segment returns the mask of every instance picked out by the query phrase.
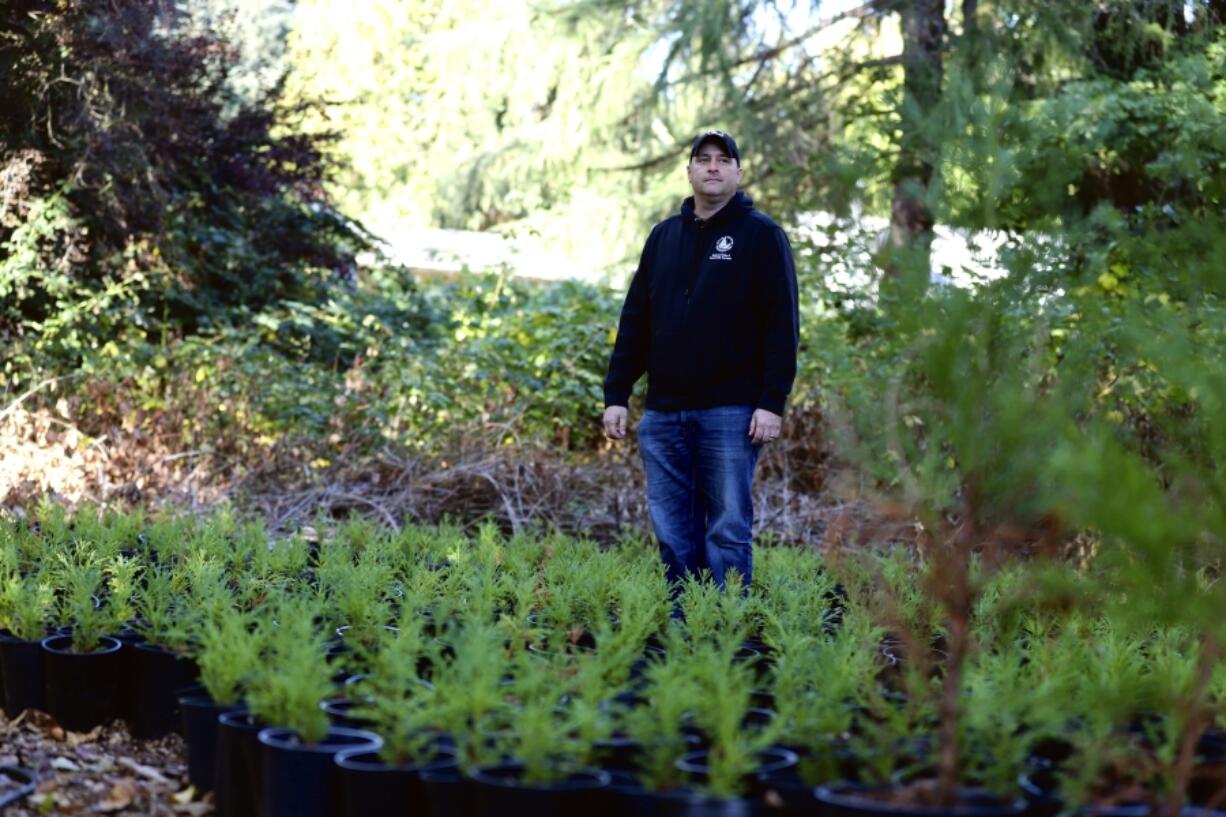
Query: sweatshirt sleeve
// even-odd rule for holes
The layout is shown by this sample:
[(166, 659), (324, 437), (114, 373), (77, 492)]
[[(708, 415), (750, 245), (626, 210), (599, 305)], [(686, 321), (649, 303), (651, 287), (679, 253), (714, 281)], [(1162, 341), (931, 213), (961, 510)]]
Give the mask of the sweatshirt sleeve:
[(772, 235), (765, 240), (761, 261), (763, 341), (763, 387), (756, 406), (781, 416), (796, 376), (799, 339), (798, 286), (791, 247), (783, 230), (776, 226)]
[(624, 302), (617, 333), (604, 384), (604, 398), (606, 406), (627, 406), (634, 384), (647, 369), (650, 332), (649, 318), (650, 314), (649, 291), (651, 254), (656, 234), (654, 229), (644, 246), (639, 264), (633, 277)]

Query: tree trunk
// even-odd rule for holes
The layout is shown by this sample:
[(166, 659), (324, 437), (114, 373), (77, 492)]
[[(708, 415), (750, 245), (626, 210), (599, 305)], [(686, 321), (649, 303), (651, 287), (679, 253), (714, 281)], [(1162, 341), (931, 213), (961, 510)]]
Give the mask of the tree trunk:
[[(893, 176), (893, 198), (891, 212), (890, 239), (891, 248), (913, 256), (913, 260), (927, 269), (934, 219), (926, 199), (937, 156), (937, 147), (930, 131), (929, 117), (940, 99), (942, 75), (942, 48), (946, 32), (943, 0), (907, 0), (900, 4), (903, 40), (904, 92), (900, 109), (902, 134), (897, 162)], [(897, 274), (900, 266), (892, 260), (887, 269), (888, 274)]]
[(1198, 22), (1210, 27), (1215, 27), (1223, 24), (1226, 20), (1226, 0), (1209, 0), (1206, 8), (1197, 14)]
[(964, 35), (969, 36), (973, 35), (977, 32), (978, 26), (977, 18), (978, 12), (979, 0), (962, 0), (962, 9), (963, 31)]

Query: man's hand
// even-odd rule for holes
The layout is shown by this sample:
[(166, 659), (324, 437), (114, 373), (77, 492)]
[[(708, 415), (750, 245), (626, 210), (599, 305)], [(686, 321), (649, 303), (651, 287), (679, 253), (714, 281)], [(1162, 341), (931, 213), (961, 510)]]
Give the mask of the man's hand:
[(628, 409), (623, 406), (608, 406), (605, 410), (603, 417), (603, 425), (606, 435), (613, 439), (624, 439), (626, 435), (628, 416)]
[[(782, 417), (764, 409), (755, 409), (752, 416), (748, 433), (753, 443), (757, 444), (772, 441), (780, 435)], [(606, 411), (606, 429), (608, 415)]]

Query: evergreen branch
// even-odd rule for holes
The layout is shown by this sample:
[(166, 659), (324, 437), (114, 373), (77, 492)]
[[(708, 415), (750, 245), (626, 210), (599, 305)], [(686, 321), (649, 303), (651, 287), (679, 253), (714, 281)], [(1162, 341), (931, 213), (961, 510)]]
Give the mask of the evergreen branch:
[[(715, 68), (694, 72), (659, 85), (661, 89), (673, 87), (720, 72), (725, 72), (752, 63), (763, 64), (800, 45), (834, 25), (848, 19), (865, 19), (886, 10), (881, 0), (871, 0), (861, 5), (821, 20), (797, 35), (769, 48), (763, 49)], [(671, 62), (672, 54), (665, 64)]]

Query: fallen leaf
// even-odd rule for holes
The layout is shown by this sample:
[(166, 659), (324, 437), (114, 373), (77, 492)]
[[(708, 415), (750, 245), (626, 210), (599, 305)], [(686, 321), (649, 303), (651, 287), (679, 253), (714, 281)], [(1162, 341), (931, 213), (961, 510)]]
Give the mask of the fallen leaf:
[(66, 740), (69, 746), (75, 748), (83, 744), (95, 742), (103, 732), (102, 726), (97, 726), (86, 733), (68, 732), (66, 736)]
[(94, 805), (93, 810), (99, 812), (109, 812), (118, 811), (128, 807), (132, 802), (137, 792), (135, 782), (129, 779), (123, 779), (114, 784), (107, 798)]
[(107, 756), (103, 756), (91, 764), (91, 769), (96, 772), (103, 773), (114, 771), (116, 765), (113, 759)]
[(72, 760), (65, 757), (56, 757), (50, 761), (50, 766), (56, 770), (65, 771), (80, 771), (80, 766)]
[(24, 721), (29, 726), (40, 731), (46, 736), (58, 741), (65, 740), (65, 731), (52, 716), (40, 710), (25, 710), (14, 723)]
[(128, 758), (121, 757), (117, 759), (117, 763), (133, 771), (142, 776), (159, 783), (172, 784), (172, 781), (164, 776), (155, 768), (138, 763)]
[(177, 804), (185, 804), (189, 803), (195, 798), (196, 792), (194, 786), (190, 785), (188, 787), (177, 793), (170, 798)]

